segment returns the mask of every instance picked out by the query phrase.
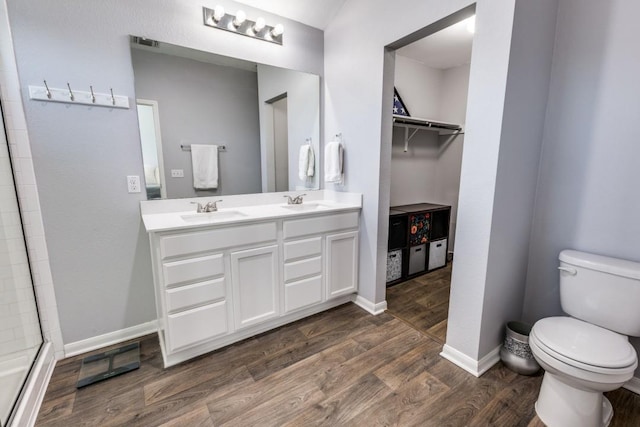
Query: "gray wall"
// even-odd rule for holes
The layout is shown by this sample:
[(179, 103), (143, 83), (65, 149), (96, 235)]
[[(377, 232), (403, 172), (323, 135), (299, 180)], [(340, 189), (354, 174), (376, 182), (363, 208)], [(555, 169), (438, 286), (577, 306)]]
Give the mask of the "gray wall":
[(521, 318), (522, 306), (518, 302), (523, 301), (528, 259), (528, 251), (539, 161), (541, 149), (556, 24), (557, 0), (547, 0), (535, 2), (519, 0), (516, 4), (509, 70), (507, 84), (494, 204), (494, 216), (491, 226), (491, 239), (486, 280), (487, 285), (484, 297), (484, 311), (482, 317), (482, 338), (478, 354), (486, 354), (502, 341), (505, 322)]
[(323, 36), (321, 31), (242, 5), (249, 17), (263, 16), (269, 22), (282, 22), (286, 28), (283, 47), (207, 27), (202, 24), (202, 6), (213, 7), (218, 3), (231, 10), (239, 9), (239, 4), (229, 0), (193, 2), (139, 0), (135, 2), (67, 0), (63, 2), (44, 2), (36, 0), (8, 0), (8, 8), (44, 224), (64, 342), (70, 343), (130, 327), (155, 319), (155, 310), (148, 240), (140, 220), (139, 203), (145, 194), (127, 194), (126, 175), (143, 175), (136, 110), (115, 110), (29, 101), (28, 84), (41, 85), (44, 78), (51, 87), (62, 88), (69, 82), (72, 88), (88, 90), (90, 84), (99, 92), (108, 92), (111, 87), (116, 94), (129, 96), (131, 104), (135, 96), (128, 35), (134, 34), (189, 47), (257, 62), (323, 75)]
[[(263, 171), (262, 176), (263, 191), (274, 191), (275, 172), (268, 172), (273, 170), (273, 155), (272, 146), (267, 141), (272, 140), (273, 124), (268, 111), (271, 107), (265, 102), (283, 94), (287, 94), (288, 159), (288, 188), (292, 190), (302, 187), (319, 189), (320, 159), (320, 81), (319, 76), (258, 64), (258, 81)], [(314, 177), (304, 180), (300, 180), (298, 174), (299, 147), (306, 142), (307, 138), (311, 138), (315, 156), (316, 167)]]
[[(518, 45), (524, 49), (517, 52), (510, 50), (516, 1), (499, 2), (479, 0), (476, 4), (476, 32), (471, 63), (466, 133), (462, 169), (456, 255), (459, 262), (454, 267), (447, 344), (477, 361), (488, 346), (494, 348), (500, 344), (501, 322), (513, 315), (512, 306), (521, 309), (524, 284), (489, 272), (489, 259), (497, 268), (514, 266), (521, 278), (526, 274), (527, 254), (517, 254), (518, 259), (493, 257), (494, 243), (491, 234), (496, 214), (513, 208), (509, 200), (494, 198), (496, 188), (521, 173), (499, 160), (502, 144), (508, 142), (503, 136), (503, 129), (510, 130), (503, 118), (505, 107), (511, 100), (511, 93), (521, 93), (533, 86), (545, 93), (553, 41), (555, 3), (546, 1), (527, 18), (541, 26), (534, 34), (529, 26), (524, 26), (523, 33), (530, 36), (530, 43)], [(383, 46), (471, 4), (467, 2), (407, 1), (402, 9), (411, 13), (397, 13), (397, 6), (383, 1), (349, 0), (325, 32), (326, 108), (325, 134), (343, 133), (348, 154), (357, 157), (357, 162), (348, 162), (346, 189), (364, 193), (360, 253), (360, 295), (376, 304), (385, 299), (386, 214), (389, 204), (391, 113), (385, 106), (391, 103), (393, 72), (384, 74), (386, 54)], [(506, 222), (502, 237), (513, 236), (506, 246), (528, 246), (529, 223), (519, 220)], [(542, 121), (523, 123), (527, 111), (518, 110), (511, 118), (515, 123), (512, 128), (524, 133), (533, 127), (542, 127)], [(530, 54), (542, 64), (525, 71), (509, 65)], [(531, 200), (534, 196), (535, 180), (528, 177), (514, 182)], [(380, 16), (391, 17), (387, 24), (372, 32), (369, 24)], [(500, 302), (486, 311), (484, 295)], [(530, 109), (539, 108), (539, 98), (535, 96)], [(358, 70), (357, 79), (352, 76), (351, 70)], [(525, 170), (536, 169), (537, 165), (530, 165)], [(527, 83), (532, 76), (534, 84)], [(508, 77), (512, 84), (507, 88)], [(512, 287), (521, 291), (512, 292)]]
[[(561, 314), (558, 286), (557, 257), (562, 249), (571, 248), (640, 262), (640, 168), (637, 163), (640, 156), (640, 131), (636, 124), (640, 116), (640, 57), (638, 53), (637, 18), (640, 14), (640, 3), (618, 0), (609, 2), (568, 0), (559, 2), (558, 22), (544, 137), (533, 223), (524, 311), (525, 318), (531, 322), (546, 316)], [(631, 340), (640, 351), (640, 339)]]
[[(251, 193), (261, 192), (260, 155), (260, 135), (258, 111), (258, 86), (257, 73), (232, 67), (206, 63), (190, 59), (132, 48), (132, 60), (135, 77), (135, 92), (137, 98), (157, 101), (161, 128), (167, 197), (172, 198)], [(192, 166), (190, 152), (181, 150), (180, 143), (191, 144), (207, 144), (226, 145), (226, 151), (219, 152), (219, 184), (217, 190), (194, 190), (193, 184)], [(184, 178), (171, 178), (171, 169), (184, 169)]]

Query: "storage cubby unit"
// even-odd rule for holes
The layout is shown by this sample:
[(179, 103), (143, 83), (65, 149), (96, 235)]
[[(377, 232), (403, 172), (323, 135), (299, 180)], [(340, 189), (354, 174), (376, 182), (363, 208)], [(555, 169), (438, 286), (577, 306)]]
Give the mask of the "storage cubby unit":
[(387, 265), (387, 287), (427, 272), (446, 266), (449, 236), (450, 206), (426, 203), (390, 207)]

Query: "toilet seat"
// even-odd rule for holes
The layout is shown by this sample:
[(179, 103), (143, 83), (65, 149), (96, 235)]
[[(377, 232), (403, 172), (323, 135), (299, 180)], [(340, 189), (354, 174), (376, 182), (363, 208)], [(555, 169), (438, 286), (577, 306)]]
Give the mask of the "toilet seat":
[(570, 317), (552, 317), (538, 320), (531, 331), (530, 339), (535, 341), (535, 346), (554, 359), (579, 369), (590, 372), (603, 374), (618, 375), (629, 372), (633, 373), (637, 365), (637, 356), (635, 350), (625, 336), (586, 322)]

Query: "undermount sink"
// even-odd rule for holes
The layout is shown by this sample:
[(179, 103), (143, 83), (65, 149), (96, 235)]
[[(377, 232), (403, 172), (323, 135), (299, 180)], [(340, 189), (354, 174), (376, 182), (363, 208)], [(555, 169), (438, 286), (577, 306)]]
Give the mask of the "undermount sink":
[(181, 215), (182, 220), (186, 222), (193, 223), (204, 223), (218, 221), (216, 220), (237, 219), (242, 218), (248, 216), (244, 213), (239, 211), (233, 210), (227, 210), (223, 211), (208, 212), (189, 214)]
[(326, 209), (330, 207), (324, 204), (315, 202), (311, 202), (305, 203), (300, 204), (291, 204), (283, 205), (282, 207), (290, 210), (297, 211), (312, 211)]

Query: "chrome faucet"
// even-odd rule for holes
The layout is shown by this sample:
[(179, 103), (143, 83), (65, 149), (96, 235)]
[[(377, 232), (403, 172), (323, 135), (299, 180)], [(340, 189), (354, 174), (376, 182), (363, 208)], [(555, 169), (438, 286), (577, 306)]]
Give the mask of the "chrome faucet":
[(215, 201), (211, 201), (203, 205), (201, 203), (197, 202), (190, 202), (193, 204), (197, 204), (197, 213), (203, 213), (214, 212), (218, 210), (217, 203), (217, 202), (221, 202), (223, 200), (219, 200)]
[(306, 194), (302, 194), (293, 198), (289, 195), (282, 196), (287, 198), (287, 204), (291, 205), (294, 204), (302, 204), (303, 202), (303, 196), (306, 196)]

